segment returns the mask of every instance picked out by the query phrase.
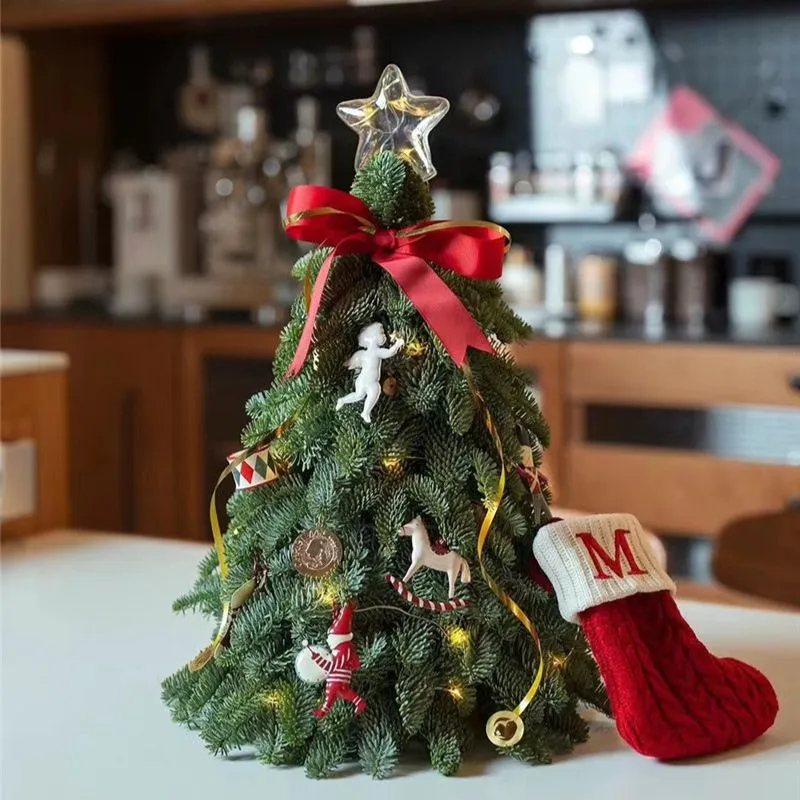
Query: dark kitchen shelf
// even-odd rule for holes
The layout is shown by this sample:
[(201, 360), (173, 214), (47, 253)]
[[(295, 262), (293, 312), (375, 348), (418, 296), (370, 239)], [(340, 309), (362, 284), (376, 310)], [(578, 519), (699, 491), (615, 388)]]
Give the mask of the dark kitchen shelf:
[(608, 203), (597, 203), (587, 204), (578, 202), (568, 197), (553, 197), (538, 195), (519, 195), (503, 201), (491, 203), (489, 207), (489, 215), (492, 220), (501, 224), (549, 224), (570, 223), (593, 224), (609, 223), (615, 220), (617, 213), (617, 205)]

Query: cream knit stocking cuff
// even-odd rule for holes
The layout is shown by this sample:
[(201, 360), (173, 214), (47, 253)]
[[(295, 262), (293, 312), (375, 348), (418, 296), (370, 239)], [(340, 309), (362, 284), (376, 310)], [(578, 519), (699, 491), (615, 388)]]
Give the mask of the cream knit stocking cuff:
[(674, 594), (676, 587), (648, 546), (640, 524), (634, 516), (626, 514), (608, 514), (567, 519), (543, 526), (536, 535), (533, 546), (533, 552), (540, 566), (553, 585), (558, 599), (560, 613), (568, 621), (577, 622), (579, 613), (589, 608), (636, 594), (668, 590)]

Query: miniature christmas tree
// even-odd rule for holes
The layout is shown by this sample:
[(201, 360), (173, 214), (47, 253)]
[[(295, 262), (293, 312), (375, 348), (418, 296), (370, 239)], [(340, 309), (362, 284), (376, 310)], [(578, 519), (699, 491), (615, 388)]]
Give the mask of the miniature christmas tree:
[(387, 777), (413, 739), (425, 743), (433, 767), (445, 774), (455, 774), (477, 731), (485, 732), (502, 752), (529, 763), (545, 763), (587, 738), (587, 726), (578, 713), (581, 701), (605, 709), (608, 701), (579, 626), (564, 621), (542, 575), (530, 577), (531, 545), (538, 526), (549, 520), (549, 489), (538, 469), (549, 432), (521, 371), (506, 346), (528, 335), (528, 328), (505, 306), (497, 283), (508, 234), (489, 223), (428, 222), (434, 210), (426, 181), (434, 175), (426, 136), (447, 110), (447, 100), (411, 95), (397, 67), (389, 66), (372, 98), (341, 104), (339, 114), (361, 137), (351, 194), (318, 187), (298, 187), (289, 199), (287, 232), (295, 238), (324, 245), (300, 259), (293, 270), (306, 289), (296, 302), (275, 357), (273, 386), (249, 400), (243, 451), (229, 465), (238, 489), (227, 506), (231, 524), (205, 560), (193, 589), (174, 604), (177, 610), (196, 609), (218, 620), (213, 641), (195, 660), (164, 682), (163, 694), (175, 720), (197, 731), (214, 754), (252, 745), (266, 764), (304, 764), (308, 776), (320, 778), (355, 758), (372, 777)]

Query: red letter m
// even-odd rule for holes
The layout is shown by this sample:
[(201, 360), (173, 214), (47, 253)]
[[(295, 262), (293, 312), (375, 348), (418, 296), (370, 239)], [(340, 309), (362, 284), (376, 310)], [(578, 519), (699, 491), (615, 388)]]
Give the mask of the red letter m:
[(648, 574), (646, 570), (641, 569), (637, 563), (631, 549), (627, 536), (631, 532), (623, 529), (616, 529), (615, 534), (614, 554), (613, 558), (599, 543), (593, 534), (586, 532), (575, 534), (583, 543), (592, 561), (596, 572), (595, 577), (600, 580), (612, 578), (611, 574), (604, 572), (603, 565), (620, 578), (624, 577), (624, 570), (622, 562), (623, 556), (627, 563), (627, 575), (634, 575)]

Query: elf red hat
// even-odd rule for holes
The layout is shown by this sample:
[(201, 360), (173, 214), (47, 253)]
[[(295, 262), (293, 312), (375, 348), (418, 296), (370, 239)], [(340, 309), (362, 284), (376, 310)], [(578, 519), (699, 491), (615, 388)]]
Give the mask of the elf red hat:
[(352, 605), (348, 602), (341, 610), (329, 629), (330, 634), (346, 636), (352, 634)]

